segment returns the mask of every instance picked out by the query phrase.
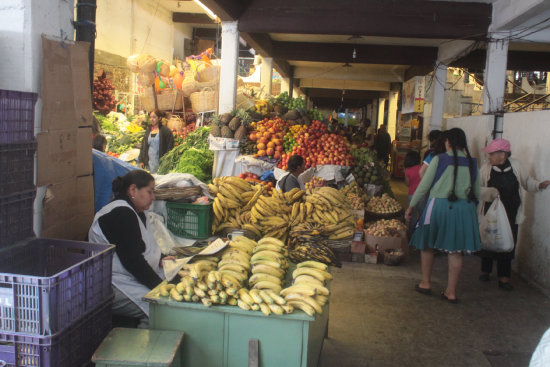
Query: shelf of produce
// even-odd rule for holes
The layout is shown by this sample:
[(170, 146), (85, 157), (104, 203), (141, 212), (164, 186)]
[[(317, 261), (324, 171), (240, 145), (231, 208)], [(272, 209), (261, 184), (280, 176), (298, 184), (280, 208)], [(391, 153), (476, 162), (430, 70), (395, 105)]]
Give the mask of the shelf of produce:
[(150, 303), (150, 328), (156, 330), (170, 330), (183, 331), (186, 336), (181, 344), (182, 365), (189, 367), (214, 366), (233, 367), (248, 365), (248, 347), (250, 338), (259, 340), (259, 364), (263, 367), (312, 367), (317, 366), (322, 348), (323, 342), (328, 330), (329, 302), (323, 308), (323, 312), (312, 317), (299, 310), (291, 314), (266, 316), (261, 311), (247, 311), (235, 306), (218, 306), (206, 307), (201, 303), (192, 303), (178, 302), (166, 297), (160, 297), (160, 287), (164, 282), (143, 297)]

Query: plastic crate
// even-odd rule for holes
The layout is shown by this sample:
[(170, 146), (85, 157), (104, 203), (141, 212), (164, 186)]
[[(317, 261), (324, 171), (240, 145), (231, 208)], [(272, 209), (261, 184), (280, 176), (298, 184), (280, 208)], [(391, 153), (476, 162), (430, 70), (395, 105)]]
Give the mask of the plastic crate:
[(112, 297), (113, 293), (111, 284), (112, 272), (112, 260), (115, 246), (82, 242), (41, 238), (20, 243), (0, 251), (0, 332), (40, 336), (53, 335), (62, 331)]
[(81, 366), (90, 361), (92, 355), (112, 328), (111, 310), (112, 304), (112, 298), (68, 329), (56, 335), (43, 337), (23, 335), (0, 333), (0, 366), (11, 367), (36, 367)]
[(34, 137), (34, 116), (35, 104), (39, 94), (33, 93), (4, 90), (0, 90), (0, 144), (13, 143), (32, 140)]
[(186, 238), (198, 239), (210, 237), (212, 228), (212, 203), (206, 204), (176, 203), (174, 202), (166, 202), (167, 214), (167, 225), (168, 229), (178, 236)]
[(0, 176), (0, 195), (6, 195), (26, 190), (33, 189), (34, 175), (34, 156), (36, 149), (36, 142), (32, 141), (27, 143), (5, 144), (0, 144), (0, 172), (3, 172)]
[(33, 236), (33, 206), (35, 190), (29, 190), (5, 196), (0, 196), (0, 247), (5, 247), (23, 239)]

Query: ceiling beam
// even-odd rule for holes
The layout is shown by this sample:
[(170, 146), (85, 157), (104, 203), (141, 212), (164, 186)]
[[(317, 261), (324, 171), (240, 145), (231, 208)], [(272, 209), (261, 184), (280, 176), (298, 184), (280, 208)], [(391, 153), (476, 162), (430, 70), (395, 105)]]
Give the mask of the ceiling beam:
[(273, 57), (289, 60), (298, 61), (321, 61), (325, 62), (379, 64), (418, 65), (433, 65), (437, 58), (438, 49), (434, 47), (403, 46), (353, 44), (333, 43), (329, 44), (319, 43), (291, 42), (282, 42), (274, 41), (272, 44), (272, 53)]
[(251, 0), (201, 0), (202, 5), (203, 4), (215, 14), (223, 21), (234, 21), (238, 19), (249, 4)]
[(172, 21), (175, 23), (180, 23), (203, 24), (214, 24), (214, 22), (209, 16), (205, 14), (195, 13), (191, 13), (173, 12), (172, 15)]
[(218, 30), (215, 28), (194, 28), (193, 30), (193, 34), (194, 38), (216, 40), (218, 35)]
[(370, 81), (393, 82), (401, 83), (404, 82), (404, 71), (403, 67), (365, 68), (353, 67), (344, 67), (340, 64), (335, 66), (321, 67), (297, 66), (294, 67), (294, 77), (298, 79), (303, 78), (310, 78), (321, 77), (325, 79), (357, 80)]
[(278, 71), (281, 76), (286, 78), (293, 77), (293, 69), (289, 63), (285, 60), (278, 58), (272, 56), (273, 47), (271, 38), (266, 34), (257, 34), (241, 33), (241, 37), (246, 41), (248, 45), (254, 49), (257, 53), (264, 57), (273, 57), (273, 67)]
[(300, 88), (319, 88), (323, 89), (356, 90), (381, 91), (390, 91), (390, 83), (384, 82), (367, 81), (347, 80), (326, 79), (322, 79), (302, 78), (300, 81)]
[(465, 39), (484, 39), (491, 21), (492, 11), (492, 4), (461, 2), (410, 0), (299, 0), (254, 0), (239, 17), (239, 31), (253, 33), (330, 34), (339, 35), (357, 35), (387, 37)]
[[(528, 71), (544, 71), (548, 69), (548, 65), (550, 65), (550, 52), (513, 51), (508, 51), (507, 70)], [(485, 68), (486, 50), (482, 49), (471, 52), (469, 55), (457, 60), (450, 65), (451, 66), (467, 68), (477, 70), (482, 70)]]

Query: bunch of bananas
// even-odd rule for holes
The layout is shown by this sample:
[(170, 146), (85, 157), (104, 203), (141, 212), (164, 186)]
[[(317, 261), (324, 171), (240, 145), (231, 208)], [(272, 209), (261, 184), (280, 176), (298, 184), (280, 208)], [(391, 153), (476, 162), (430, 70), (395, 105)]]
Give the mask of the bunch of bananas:
[(325, 237), (318, 235), (319, 231), (294, 231), (290, 233), (289, 240), (289, 246), (291, 249), (289, 252), (289, 258), (292, 262), (297, 263), (303, 262), (308, 260), (312, 260), (329, 265), (341, 267), (341, 264), (332, 251), (328, 246), (328, 242)]
[(256, 248), (257, 244), (256, 242), (243, 236), (236, 236), (233, 240), (229, 242), (229, 246), (222, 253), (220, 262), (217, 265), (217, 270), (225, 276), (242, 286), (248, 279), (248, 274), (251, 269), (251, 257), (255, 248)]
[(237, 305), (244, 310), (251, 310), (256, 311), (261, 310), (266, 315), (273, 313), (277, 315), (280, 315), (284, 313), (291, 313), (295, 310), (293, 307), (287, 304), (285, 299), (279, 295), (280, 294), (269, 289), (261, 289), (263, 290), (254, 289), (248, 290), (242, 287), (238, 292), (238, 298)]
[(252, 265), (252, 274), (248, 280), (249, 288), (261, 290), (268, 289), (278, 294), (281, 291), (286, 269), (288, 268), (287, 253), (283, 242), (275, 238), (269, 237), (265, 237), (258, 241), (258, 246), (255, 247), (250, 262)]
[(300, 309), (310, 316), (314, 316), (315, 313), (322, 313), (322, 307), (328, 302), (329, 291), (325, 285), (327, 280), (332, 279), (332, 275), (327, 271), (328, 265), (314, 261), (306, 261), (298, 264), (296, 269), (293, 273), (293, 283), (290, 287), (283, 289), (280, 293), (286, 301), (287, 305)]
[(181, 302), (202, 302), (207, 308), (214, 304), (222, 304), (237, 305), (237, 293), (240, 288), (240, 284), (230, 277), (216, 270), (211, 270), (199, 278), (195, 278), (191, 275), (184, 275), (177, 285), (171, 284), (163, 284), (160, 288), (160, 295), (164, 297), (171, 297), (173, 300)]
[(253, 185), (247, 181), (237, 177), (222, 177), (220, 178), (214, 178), (213, 183), (208, 185), (211, 195), (215, 197), (213, 204), (213, 208), (215, 217), (213, 224), (213, 233), (218, 233), (225, 229), (229, 228), (234, 229), (238, 228), (252, 232), (256, 237), (261, 237), (262, 233), (259, 227), (255, 225), (251, 222), (251, 209), (261, 195), (265, 193), (265, 187), (259, 184)]
[(274, 190), (271, 196), (260, 196), (251, 210), (251, 221), (259, 227), (264, 236), (278, 238), (285, 242), (287, 237), (289, 228), (294, 225), (300, 223), (306, 219), (308, 211), (312, 211), (313, 207), (300, 201), (306, 192), (297, 188), (295, 188), (283, 194), (281, 190)]
[(354, 235), (355, 222), (350, 205), (345, 195), (333, 188), (329, 187), (322, 187), (312, 190), (305, 198), (306, 204), (311, 203), (314, 208), (308, 221), (313, 225), (307, 226), (299, 226), (296, 230), (322, 229), (322, 233), (328, 235), (330, 240), (337, 240), (350, 238)]

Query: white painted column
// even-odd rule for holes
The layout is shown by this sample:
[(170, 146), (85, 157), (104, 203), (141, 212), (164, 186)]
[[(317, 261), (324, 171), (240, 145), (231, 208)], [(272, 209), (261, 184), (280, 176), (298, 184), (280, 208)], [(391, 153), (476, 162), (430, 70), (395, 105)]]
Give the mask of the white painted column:
[(393, 141), (396, 137), (397, 123), (397, 108), (398, 96), (398, 92), (394, 91), (389, 91), (389, 99), (388, 122), (388, 131)]
[(377, 127), (380, 127), (384, 122), (385, 103), (385, 98), (379, 98), (378, 101), (378, 116)]
[(444, 109), (445, 93), (447, 78), (447, 66), (439, 62), (434, 74), (434, 79), (432, 83), (433, 93), (432, 109), (430, 125), (430, 130), (436, 130), (434, 129), (442, 130)]
[(236, 104), (237, 73), (238, 67), (239, 43), (239, 32), (237, 27), (238, 23), (237, 20), (232, 22), (222, 22), (222, 38), (221, 61), (219, 96), (219, 114), (227, 113), (233, 110)]
[(288, 92), (286, 93), (290, 93), (290, 78), (287, 78), (281, 77), (281, 93)]
[(267, 98), (272, 95), (272, 90), (273, 68), (273, 59), (264, 57), (261, 65), (260, 82), (260, 86), (263, 96)]
[(504, 102), (505, 83), (507, 62), (508, 44), (510, 42), (499, 33), (497, 39), (495, 34), (490, 34), (490, 41), (488, 42), (484, 80), (483, 97), (483, 113), (486, 114), (502, 111)]

